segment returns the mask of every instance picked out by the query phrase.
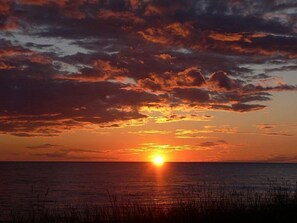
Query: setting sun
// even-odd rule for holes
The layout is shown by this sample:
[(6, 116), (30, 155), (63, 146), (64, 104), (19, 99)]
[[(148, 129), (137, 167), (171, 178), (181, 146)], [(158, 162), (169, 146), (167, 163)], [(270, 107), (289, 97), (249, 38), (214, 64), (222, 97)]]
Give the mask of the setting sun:
[(157, 166), (162, 166), (164, 163), (164, 158), (162, 156), (158, 155), (159, 156), (155, 156), (153, 159), (153, 164)]

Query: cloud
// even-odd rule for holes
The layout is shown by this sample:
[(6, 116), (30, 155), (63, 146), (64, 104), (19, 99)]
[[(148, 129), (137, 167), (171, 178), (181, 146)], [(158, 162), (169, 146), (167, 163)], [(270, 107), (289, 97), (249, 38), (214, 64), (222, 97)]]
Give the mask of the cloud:
[(173, 91), (176, 97), (177, 101), (178, 99), (188, 104), (197, 105), (198, 105), (211, 102), (210, 96), (208, 91), (200, 89), (194, 88), (185, 88), (183, 89), (179, 88), (175, 88)]
[(46, 143), (46, 144), (39, 145), (33, 146), (28, 146), (25, 148), (34, 149), (48, 149), (53, 148), (60, 147), (63, 145), (59, 145)]
[(118, 152), (123, 154), (127, 153), (132, 154), (130, 153), (137, 154), (149, 153), (151, 154), (158, 153), (163, 154), (181, 151), (199, 151), (212, 149), (227, 150), (236, 147), (240, 146), (238, 145), (234, 145), (227, 142), (223, 140), (216, 140), (214, 141), (207, 141), (192, 145), (184, 144), (179, 145), (164, 144), (160, 144), (152, 142), (140, 144), (138, 147), (121, 150)]
[(242, 145), (237, 144), (233, 144), (226, 142), (228, 141), (222, 140), (214, 140), (212, 141), (206, 141), (199, 143), (195, 145), (197, 151), (198, 150), (217, 150), (221, 153), (224, 153), (230, 151), (232, 149), (238, 148), (242, 146)]
[(261, 131), (263, 135), (272, 136), (286, 136), (288, 137), (296, 135), (292, 132), (295, 130), (296, 126), (296, 124), (269, 124), (265, 123), (267, 124), (257, 124), (256, 127)]
[(148, 41), (155, 43), (167, 45), (177, 44), (183, 39), (187, 38), (191, 33), (192, 27), (189, 23), (185, 23), (175, 22), (176, 23), (167, 24), (165, 27), (159, 28), (150, 27), (143, 31), (139, 31), (138, 34), (143, 38)]
[(8, 15), (10, 12), (10, 5), (9, 1), (4, 1), (6, 0), (2, 1), (1, 0), (0, 7), (0, 15)]
[(65, 149), (61, 149), (57, 150), (60, 152), (67, 153), (105, 153), (108, 151), (101, 151), (103, 150), (97, 151), (99, 150), (82, 149), (75, 149), (63, 148)]
[(187, 144), (179, 145), (161, 144), (155, 143), (149, 142), (151, 143), (144, 143), (139, 145), (139, 147), (126, 149), (119, 151), (121, 153), (126, 153), (126, 152), (135, 154), (150, 153), (170, 153), (176, 151), (192, 150), (193, 149), (193, 145), (185, 145)]
[(272, 136), (295, 136), (292, 134), (290, 134), (282, 132), (268, 132), (264, 133), (265, 135)]
[(198, 87), (204, 84), (205, 80), (203, 76), (199, 70), (195, 67), (191, 67), (179, 72), (175, 74), (171, 72), (167, 72), (162, 75), (159, 75), (152, 73), (149, 78), (147, 78), (139, 80), (139, 83), (140, 87), (146, 88), (153, 91), (170, 91), (174, 89), (174, 88), (191, 87)]
[(285, 155), (272, 155), (272, 156), (266, 159), (265, 161), (268, 162), (297, 162), (297, 155), (293, 155), (289, 156)]
[(72, 155), (66, 152), (62, 152), (58, 151), (57, 152), (39, 153), (34, 155), (39, 157), (43, 157), (47, 160), (68, 160), (94, 160), (107, 161), (111, 161), (118, 160), (118, 158), (107, 156), (87, 156), (79, 154), (75, 155)]
[(256, 125), (257, 128), (262, 130), (271, 129), (275, 128), (277, 125), (275, 124), (260, 124)]
[[(199, 129), (176, 129), (175, 136), (176, 134), (176, 138), (182, 138), (186, 139), (193, 138), (210, 138), (213, 137), (208, 135), (211, 133), (228, 134), (239, 133), (236, 127), (226, 126), (216, 127), (218, 126), (210, 126), (206, 125)], [(222, 141), (219, 142), (222, 143)]]
[(237, 103), (232, 105), (232, 109), (229, 110), (232, 110), (241, 112), (245, 112), (254, 111), (260, 110), (266, 107), (266, 106), (258, 104), (247, 104)]
[(139, 23), (144, 23), (144, 19), (141, 18), (137, 16), (132, 12), (128, 11), (123, 11), (119, 12), (119, 11), (106, 10), (102, 10), (97, 13), (97, 18), (109, 21), (113, 20), (116, 22), (117, 22), (121, 21), (125, 23), (129, 23), (131, 22), (136, 24)]
[(191, 114), (177, 114), (163, 115), (160, 117), (158, 117), (154, 118), (155, 122), (158, 123), (166, 123), (182, 121), (208, 121), (212, 120), (213, 116), (209, 115), (202, 115), (193, 113)]
[[(281, 91), (297, 91), (297, 86), (271, 78), (271, 71), (295, 70), (297, 55), (296, 19), (291, 11), (297, 6), (290, 1), (267, 1), (245, 0), (240, 2), (234, 1), (199, 1), (167, 0), (157, 1), (119, 0), (115, 5), (113, 1), (83, 1), (21, 0), (13, 2), (5, 0), (0, 2), (0, 98), (0, 133), (24, 137), (47, 136), (55, 136), (64, 131), (80, 129), (86, 126), (119, 127), (144, 124), (150, 118), (154, 118), (157, 123), (198, 119), (202, 120), (208, 117), (190, 117), (194, 110), (223, 110), (233, 112), (252, 112), (266, 108), (266, 101), (273, 99), (273, 93)], [(143, 112), (144, 108), (158, 109), (159, 107), (176, 109), (182, 106), (189, 114), (178, 114), (158, 113), (158, 117), (149, 115), (149, 112)], [(265, 73), (255, 75), (256, 66), (262, 66)], [(276, 64), (278, 60), (279, 68), (269, 68), (270, 64)], [(291, 133), (278, 132), (283, 135)]]
[(106, 156), (102, 156), (102, 154), (105, 154), (109, 152), (105, 150), (100, 150), (80, 149), (76, 149), (64, 147), (60, 148), (61, 147), (60, 145), (44, 144), (45, 145), (27, 147), (27, 148), (32, 149), (33, 153), (34, 156), (43, 157), (50, 160), (102, 160), (117, 160), (117, 158), (111, 157), (107, 155)]
[(228, 77), (226, 73), (222, 71), (219, 71), (212, 74), (209, 79), (209, 82), (211, 86), (215, 86), (214, 85), (221, 89), (222, 88), (228, 90), (235, 89), (241, 86), (240, 85), (240, 84), (233, 80)]
[(153, 135), (157, 134), (158, 135), (170, 134), (171, 132), (172, 131), (156, 130), (142, 130), (144, 131), (139, 131), (127, 132), (130, 134), (134, 134), (142, 136)]
[(224, 140), (219, 140), (215, 141), (209, 141), (203, 142), (199, 144), (198, 145), (198, 146), (203, 147), (215, 147), (224, 145), (228, 145), (228, 143)]
[(156, 55), (155, 54), (156, 57), (164, 60), (172, 60), (176, 58), (174, 57), (173, 57), (169, 54), (162, 53), (164, 54)]
[(120, 84), (107, 82), (92, 83), (79, 83), (71, 81), (24, 79), (21, 82), (10, 76), (0, 76), (1, 83), (5, 84), (0, 91), (0, 95), (5, 98), (1, 103), (0, 133), (10, 132), (15, 135), (19, 135), (23, 133), (28, 134), (22, 136), (39, 135), (55, 135), (59, 132), (79, 126), (89, 124), (95, 124), (99, 125), (103, 124), (128, 120), (145, 118), (146, 116), (139, 113), (137, 107), (161, 101), (157, 96), (144, 92), (138, 92), (121, 89)]
[(209, 34), (209, 37), (215, 40), (231, 42), (238, 42), (243, 41), (248, 43), (252, 43), (254, 38), (260, 38), (265, 37), (268, 35), (264, 33), (247, 34), (243, 33), (223, 33), (211, 32), (213, 33)]
[[(50, 158), (72, 158), (76, 157), (76, 154), (84, 155), (92, 153), (93, 155), (106, 153), (109, 151), (105, 150), (99, 150), (83, 149), (67, 148), (67, 146), (47, 143), (45, 144), (38, 145), (25, 147), (33, 151), (35, 156), (44, 156)], [(44, 151), (41, 154), (40, 151)], [(79, 155), (77, 155), (78, 159)], [(38, 151), (37, 153), (34, 152)]]

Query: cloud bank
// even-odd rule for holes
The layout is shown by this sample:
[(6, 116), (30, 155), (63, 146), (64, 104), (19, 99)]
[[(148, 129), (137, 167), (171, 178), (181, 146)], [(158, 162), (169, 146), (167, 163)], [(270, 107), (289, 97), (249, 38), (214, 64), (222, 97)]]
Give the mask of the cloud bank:
[(103, 1), (77, 0), (73, 1), (31, 0), (19, 0), (15, 1), (3, 0), (0, 5), (0, 132), (20, 136), (55, 136), (66, 130), (81, 128), (86, 125), (94, 125), (104, 127), (120, 126), (130, 120), (143, 120), (149, 118), (149, 114), (141, 111), (143, 107), (155, 109), (166, 107), (177, 108), (181, 106), (190, 110), (223, 110), (233, 112), (250, 112), (266, 108), (265, 102), (272, 99), (272, 92), (285, 91), (296, 91), (297, 87), (281, 81), (274, 82), (270, 75), (271, 69), (264, 74), (260, 74), (250, 65), (259, 66), (280, 65), (273, 71), (296, 70), (293, 65), (297, 60), (297, 17), (293, 12), (297, 7), (294, 1), (284, 0), (258, 1), (254, 0), (238, 1), (184, 1), (180, 0), (144, 1), (137, 0), (123, 1)]

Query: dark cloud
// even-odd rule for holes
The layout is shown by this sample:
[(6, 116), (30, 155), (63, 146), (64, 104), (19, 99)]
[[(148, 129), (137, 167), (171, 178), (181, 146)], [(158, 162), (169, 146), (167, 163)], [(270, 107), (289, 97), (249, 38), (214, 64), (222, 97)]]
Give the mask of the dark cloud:
[(215, 141), (211, 141), (203, 142), (197, 145), (200, 147), (213, 147), (225, 145), (230, 145), (224, 140), (219, 140)]
[(175, 88), (173, 91), (176, 98), (179, 99), (185, 103), (196, 105), (202, 104), (210, 102), (210, 99), (209, 92), (205, 90), (194, 88)]
[(289, 124), (282, 124), (284, 125), (276, 124), (269, 124), (265, 123), (267, 124), (259, 124), (255, 126), (260, 130), (261, 130), (263, 135), (272, 136), (294, 136), (294, 134), (292, 133), (296, 126), (293, 124), (287, 125)]
[(288, 156), (284, 155), (275, 155), (273, 156), (272, 156), (265, 160), (267, 162), (296, 162), (297, 160), (297, 155)]
[(55, 152), (41, 153), (35, 154), (35, 156), (42, 157), (53, 160), (91, 160), (102, 160), (100, 161), (108, 160), (112, 161), (114, 160), (118, 160), (118, 158), (106, 156), (102, 156), (92, 157), (84, 155), (79, 154), (75, 155), (75, 154), (73, 155), (66, 152), (62, 152), (59, 151)]
[(260, 124), (256, 125), (257, 128), (263, 130), (269, 130), (274, 128), (278, 125), (274, 124)]
[(264, 135), (275, 136), (295, 136), (292, 134), (285, 133), (279, 132), (268, 132), (263, 134), (266, 134)]
[(262, 109), (266, 107), (267, 106), (256, 104), (246, 104), (236, 103), (238, 104), (233, 104), (232, 106), (232, 110), (233, 110), (241, 112), (254, 111)]
[(233, 80), (228, 77), (227, 74), (221, 71), (218, 72), (216, 72), (211, 75), (209, 81), (211, 85), (217, 85), (218, 88), (222, 88), (228, 90), (234, 89), (239, 87), (241, 85), (237, 83)]
[[(296, 71), (297, 45), (297, 16), (289, 11), (296, 8), (296, 3), (288, 0), (280, 1), (275, 0), (267, 1), (246, 0), (242, 1), (185, 1), (181, 0), (141, 1), (77, 1), (27, 0), (11, 1), (5, 0), (0, 2), (0, 133), (8, 133), (25, 137), (57, 135), (63, 131), (82, 127), (89, 124), (93, 124), (103, 127), (120, 127), (125, 121), (147, 118), (147, 114), (140, 112), (143, 106), (156, 108), (172, 106), (181, 106), (202, 109), (211, 109), (244, 112), (256, 111), (266, 107), (261, 102), (270, 100), (274, 91), (296, 91), (297, 86), (284, 83), (269, 83), (270, 73), (274, 71)], [(261, 65), (267, 73), (255, 74), (253, 65)], [(168, 120), (179, 120), (192, 119), (187, 115), (177, 117), (167, 117)], [(278, 65), (279, 68), (265, 68), (271, 64)], [(268, 83), (262, 84), (263, 79)]]
[(123, 85), (118, 83), (106, 82), (87, 83), (83, 82), (65, 81), (49, 79), (45, 80), (40, 80), (24, 78), (15, 78), (9, 75), (5, 75), (0, 77), (3, 86), (0, 90), (0, 94), (3, 99), (0, 104), (0, 133), (10, 132), (15, 135), (21, 136), (54, 135), (64, 130), (77, 127), (86, 124), (100, 124), (147, 117), (137, 111), (139, 106), (152, 104), (160, 102), (160, 99), (155, 95), (144, 92), (140, 92), (122, 89)]
[(29, 146), (26, 148), (32, 149), (33, 155), (41, 157), (49, 158), (55, 160), (85, 160), (89, 159), (100, 160), (117, 160), (117, 158), (106, 156), (102, 156), (102, 154), (104, 154), (108, 152), (109, 151), (102, 151), (86, 149), (76, 149), (64, 147), (64, 145), (61, 149), (61, 145), (47, 144), (43, 144), (45, 145), (35, 146)]
[(34, 149), (45, 149), (54, 148), (62, 146), (63, 145), (59, 145), (46, 143), (46, 144), (39, 145), (35, 146), (28, 146), (25, 148)]

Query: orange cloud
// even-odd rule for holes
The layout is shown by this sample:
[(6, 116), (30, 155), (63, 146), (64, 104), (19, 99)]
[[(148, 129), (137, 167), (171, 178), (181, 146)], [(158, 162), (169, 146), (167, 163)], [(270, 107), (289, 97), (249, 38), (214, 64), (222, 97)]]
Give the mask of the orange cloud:
[(172, 115), (164, 116), (164, 115), (154, 118), (155, 122), (158, 123), (166, 123), (182, 121), (210, 121), (213, 117), (208, 115), (190, 114), (170, 114)]
[(162, 54), (158, 55), (155, 55), (156, 57), (161, 59), (164, 60), (172, 60), (176, 58), (174, 57), (173, 57), (169, 54)]
[(141, 18), (137, 16), (133, 13), (129, 11), (120, 12), (116, 12), (111, 10), (101, 10), (101, 11), (97, 13), (97, 18), (103, 19), (106, 20), (125, 20), (129, 22), (136, 23), (134, 24), (139, 24), (144, 23), (144, 20)]
[(255, 47), (249, 48), (238, 45), (229, 45), (231, 46), (226, 46), (226, 48), (230, 48), (229, 49), (238, 53), (254, 54), (256, 55), (258, 54), (266, 56), (283, 56), (293, 59), (297, 58), (297, 53), (289, 52), (284, 50), (278, 49), (280, 50), (268, 49), (267, 49), (259, 47)]
[(231, 134), (238, 133), (238, 131), (236, 127), (224, 126), (220, 127), (212, 126), (204, 126), (203, 128), (199, 129), (176, 129), (176, 134), (175, 132), (176, 138), (186, 138), (184, 139), (191, 138), (210, 138), (212, 137), (207, 134), (214, 133), (227, 134)]
[(10, 4), (11, 2), (7, 0), (2, 0), (0, 3), (0, 15), (8, 15), (10, 12)]
[(253, 39), (256, 38), (266, 37), (268, 35), (264, 33), (256, 33), (252, 34), (246, 33), (223, 33), (213, 32), (208, 36), (212, 39), (220, 41), (232, 42), (241, 41), (249, 43), (252, 43)]
[(112, 65), (110, 61), (102, 60), (98, 59), (100, 60), (94, 60), (93, 62), (93, 66), (99, 69), (104, 73), (109, 76), (116, 76), (120, 74), (125, 74), (123, 73), (127, 70), (123, 69), (122, 69)]
[(134, 11), (136, 9), (141, 5), (141, 1), (139, 0), (129, 0), (131, 7)]
[(32, 53), (32, 51), (30, 50), (28, 50), (20, 48), (15, 48), (15, 47), (10, 48), (6, 47), (8, 48), (0, 49), (0, 58), (11, 57), (12, 57), (20, 55), (31, 55)]
[(145, 2), (145, 1), (143, 2), (147, 3), (145, 8), (144, 15), (148, 17), (153, 16), (169, 15), (173, 15), (178, 11), (184, 11), (188, 10), (188, 7), (180, 2), (176, 1), (170, 1), (170, 3), (166, 2), (167, 1), (162, 2), (158, 1), (149, 1)]
[(166, 91), (171, 90), (174, 88), (192, 86), (198, 86), (196, 87), (203, 85), (205, 82), (204, 76), (201, 74), (200, 70), (196, 67), (191, 67), (179, 72), (175, 75), (170, 72), (167, 72), (162, 75), (154, 74), (156, 73), (151, 73), (149, 78), (146, 78), (142, 80), (139, 80), (139, 85), (144, 88), (147, 88), (154, 91)]
[(142, 136), (151, 135), (156, 135), (154, 134), (161, 135), (170, 134), (171, 132), (172, 131), (156, 130), (140, 130), (142, 131), (127, 132), (130, 134), (134, 134)]
[(224, 41), (229, 41), (231, 42), (236, 41), (240, 41), (243, 36), (241, 35), (243, 34), (235, 33), (230, 34), (216, 33), (212, 33), (208, 35), (210, 36), (209, 37), (215, 40)]
[(126, 151), (130, 152), (134, 154), (151, 153), (170, 153), (176, 151), (192, 150), (193, 148), (193, 146), (189, 145), (177, 145), (163, 144), (153, 143), (149, 142), (151, 143), (144, 143), (139, 146), (140, 147), (126, 149), (121, 151)]
[(43, 55), (37, 54), (33, 55), (30, 58), (31, 62), (37, 63), (40, 64), (48, 64), (52, 63), (52, 59), (49, 57)]
[(160, 15), (162, 13), (162, 9), (153, 4), (148, 4), (146, 8), (145, 9), (144, 15), (147, 16), (156, 15)]
[(3, 30), (10, 31), (8, 30), (13, 30), (17, 28), (18, 28), (18, 24), (16, 20), (17, 19), (13, 17), (9, 17), (11, 18), (8, 18), (4, 24), (0, 24), (0, 31)]
[(10, 48), (6, 47), (8, 48), (0, 49), (0, 58), (3, 60), (10, 60), (13, 62), (15, 62), (17, 60), (25, 60), (23, 59), (30, 61), (34, 63), (43, 64), (49, 64), (52, 62), (52, 58), (51, 58), (47, 56), (31, 50), (29, 50), (22, 48), (12, 47)]
[(14, 66), (8, 65), (5, 63), (1, 61), (0, 62), (0, 70), (4, 69), (2, 70), (8, 70), (16, 67)]
[(139, 31), (138, 34), (146, 40), (151, 42), (160, 44), (169, 45), (173, 44), (180, 45), (179, 42), (182, 38), (183, 39), (187, 38), (191, 33), (192, 26), (188, 23), (184, 23), (184, 24), (178, 22), (176, 23), (172, 23), (168, 25), (164, 28), (160, 28), (150, 27), (143, 31)]
[(183, 24), (179, 22), (177, 22), (169, 24), (166, 28), (166, 30), (172, 33), (177, 36), (180, 36), (184, 38), (190, 35), (190, 31), (191, 27), (190, 24), (187, 23)]
[(172, 41), (170, 39), (166, 37), (161, 29), (153, 28), (148, 28), (144, 31), (139, 31), (138, 34), (148, 41), (155, 43), (164, 44), (168, 44)]

